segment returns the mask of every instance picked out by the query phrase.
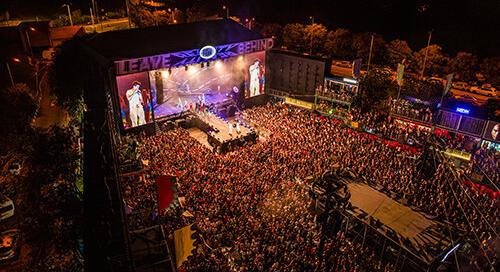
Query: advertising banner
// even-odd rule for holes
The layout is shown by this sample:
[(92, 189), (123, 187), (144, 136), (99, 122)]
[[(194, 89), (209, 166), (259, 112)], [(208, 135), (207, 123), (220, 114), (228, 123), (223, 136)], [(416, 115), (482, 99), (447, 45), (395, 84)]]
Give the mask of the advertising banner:
[(500, 128), (500, 123), (492, 121), (488, 121), (488, 123), (484, 132), (483, 137), (484, 139), (492, 141), (500, 142), (500, 134), (499, 136)]
[(164, 68), (176, 67), (220, 59), (224, 59), (261, 51), (264, 51), (273, 47), (274, 43), (272, 38), (265, 38), (267, 39), (262, 39), (222, 45), (208, 45), (201, 48), (163, 54), (138, 58), (115, 61), (115, 69), (116, 75), (121, 75), (149, 71)]
[(313, 103), (300, 100), (288, 97), (285, 97), (285, 103), (292, 105), (302, 107), (311, 110), (313, 109), (314, 105)]
[(399, 86), (402, 86), (403, 85), (403, 81), (404, 69), (405, 68), (403, 64), (398, 64), (397, 71), (397, 82)]

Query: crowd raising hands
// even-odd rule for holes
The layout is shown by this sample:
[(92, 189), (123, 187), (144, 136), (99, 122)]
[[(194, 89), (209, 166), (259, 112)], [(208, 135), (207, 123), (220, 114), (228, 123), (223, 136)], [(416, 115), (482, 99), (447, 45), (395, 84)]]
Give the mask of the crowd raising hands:
[(408, 205), (448, 223), (468, 234), (477, 234), (478, 242), (484, 244), (497, 237), (494, 229), (499, 227), (500, 216), (497, 200), (477, 190), (472, 190), (463, 183), (464, 171), (448, 171), (454, 167), (447, 161), (441, 162), (430, 179), (417, 178), (417, 160), (421, 152), (401, 145), (391, 145), (377, 137), (346, 127), (338, 120), (317, 115), (305, 110), (280, 104), (270, 104), (245, 110), (243, 119), (266, 134), (258, 143), (241, 147), (231, 153), (219, 154), (205, 147), (181, 128), (161, 132), (151, 137), (136, 136), (138, 159), (148, 161), (149, 170), (141, 180), (132, 177), (121, 181), (128, 213), (134, 214), (133, 227), (147, 226), (158, 222), (154, 176), (163, 175), (176, 175), (178, 183), (178, 196), (184, 200), (182, 204), (161, 215), (161, 222), (165, 224), (169, 233), (180, 227), (194, 222), (201, 241), (195, 253), (182, 267), (187, 271), (391, 271), (395, 268), (355, 240), (342, 231), (325, 239), (323, 248), (319, 250), (319, 229), (310, 210), (311, 200), (308, 194), (308, 181), (331, 169), (335, 165), (350, 169), (363, 179), (387, 193), (395, 194), (407, 200)]

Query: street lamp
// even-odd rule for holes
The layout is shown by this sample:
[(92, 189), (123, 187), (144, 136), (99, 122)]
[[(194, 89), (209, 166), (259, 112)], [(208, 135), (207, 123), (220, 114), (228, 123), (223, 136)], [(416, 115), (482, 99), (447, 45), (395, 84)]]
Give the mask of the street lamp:
[[(14, 87), (15, 83), (12, 75), (11, 69), (9, 64), (9, 60), (7, 60), (5, 64), (6, 64), (7, 69), (10, 80), (13, 87)], [(18, 63), (22, 61), (18, 58), (14, 57), (13, 59), (12, 57), (12, 61), (16, 62)]]
[[(310, 49), (309, 54), (312, 55), (313, 38), (312, 32), (310, 34)], [(314, 24), (314, 18), (315, 17), (311, 16), (309, 18), (311, 21), (311, 28)]]
[(229, 7), (228, 7), (225, 5), (224, 4), (222, 8), (224, 8), (222, 9), (226, 11), (226, 18), (229, 18)]
[(73, 26), (73, 22), (72, 19), (70, 7), (68, 4), (63, 4), (62, 7), (66, 7), (67, 9), (70, 22), (70, 25)]
[(175, 18), (175, 10), (177, 9), (173, 10), (170, 8), (168, 8), (169, 17), (169, 21), (174, 22), (172, 23), (177, 23), (177, 20)]
[(33, 52), (31, 43), (30, 38), (30, 36), (28, 30), (32, 32), (36, 31), (36, 29), (32, 27), (28, 27), (30, 28), (24, 30), (25, 36), (26, 34), (27, 41), (30, 51), (31, 57), (33, 57)]
[(423, 65), (421, 73), (421, 78), (423, 78), (425, 69), (425, 67), (428, 55), (428, 51), (430, 44), (432, 35), (432, 31), (433, 31), (432, 29), (429, 33), (429, 35), (426, 49), (424, 57)]
[(125, 0), (126, 8), (127, 15), (128, 21), (128, 26), (130, 30), (131, 27), (131, 20), (130, 15), (129, 0)]

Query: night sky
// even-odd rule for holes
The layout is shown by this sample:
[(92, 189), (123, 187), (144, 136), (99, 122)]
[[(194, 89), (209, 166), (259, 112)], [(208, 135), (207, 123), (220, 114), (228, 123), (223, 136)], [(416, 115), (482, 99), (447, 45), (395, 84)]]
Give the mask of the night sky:
[[(413, 49), (417, 50), (424, 46), (427, 40), (427, 31), (433, 30), (433, 42), (442, 45), (446, 53), (454, 54), (458, 51), (469, 51), (482, 57), (493, 56), (500, 56), (499, 50), (500, 46), (500, 0), (443, 0), (439, 1), (425, 0), (420, 1), (398, 0), (370, 0), (358, 1), (346, 0), (342, 1), (326, 0), (294, 0), (284, 1), (262, 0), (240, 0), (232, 1), (210, 0), (179, 0), (175, 1), (166, 0), (162, 2), (175, 3), (178, 8), (186, 8), (196, 2), (202, 3), (206, 10), (216, 13), (224, 3), (229, 5), (231, 15), (236, 15), (243, 18), (254, 17), (260, 22), (277, 22), (281, 24), (292, 22), (309, 23), (309, 16), (313, 15), (316, 22), (321, 23), (332, 29), (340, 27), (350, 29), (357, 32), (376, 32), (382, 34), (386, 40), (400, 38), (408, 41)], [(88, 10), (91, 0), (1, 0), (0, 8), (3, 12), (8, 6), (12, 17), (20, 16), (47, 15), (66, 12), (60, 5), (71, 1), (73, 9)], [(107, 10), (123, 7), (125, 0), (95, 0)]]

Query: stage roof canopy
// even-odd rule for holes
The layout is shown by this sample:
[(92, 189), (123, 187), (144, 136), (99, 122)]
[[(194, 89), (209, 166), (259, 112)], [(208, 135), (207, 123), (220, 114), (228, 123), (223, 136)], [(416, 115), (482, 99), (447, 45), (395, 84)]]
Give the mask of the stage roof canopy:
[(347, 185), (351, 194), (350, 201), (353, 209), (349, 211), (356, 217), (370, 225), (370, 217), (380, 222), (380, 226), (375, 227), (380, 233), (389, 238), (413, 254), (425, 263), (430, 263), (447, 248), (449, 248), (452, 242), (447, 234), (447, 230), (444, 225), (432, 219), (426, 218), (423, 214), (413, 210), (412, 208), (395, 201), (389, 197), (366, 184), (362, 183), (348, 183)]
[(264, 37), (258, 33), (252, 31), (232, 20), (228, 19), (219, 19), (183, 24), (177, 24), (157, 27), (141, 28), (107, 32), (96, 34), (87, 39), (86, 44), (93, 49), (99, 54), (110, 60), (115, 60), (136, 58), (199, 48), (208, 45), (221, 45), (259, 39)]

